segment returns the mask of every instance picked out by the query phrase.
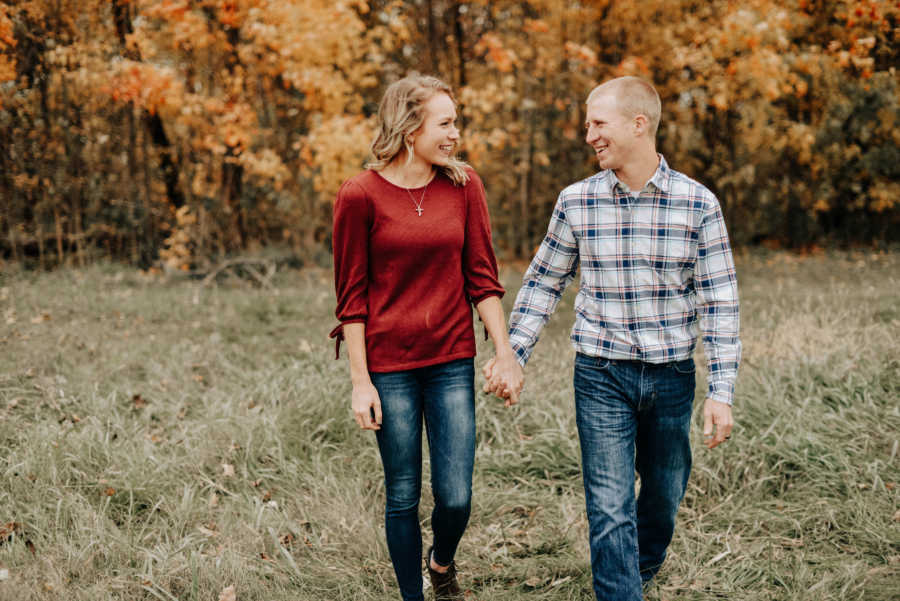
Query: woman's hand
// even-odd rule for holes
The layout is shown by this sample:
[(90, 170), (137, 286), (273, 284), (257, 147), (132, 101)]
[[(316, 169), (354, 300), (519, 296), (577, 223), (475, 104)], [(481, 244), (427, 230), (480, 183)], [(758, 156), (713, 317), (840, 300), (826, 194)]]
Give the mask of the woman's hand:
[(355, 420), (360, 427), (365, 430), (379, 430), (381, 426), (382, 418), (381, 404), (379, 395), (375, 387), (371, 382), (354, 384), (352, 391), (351, 404)]
[(524, 385), (524, 372), (512, 353), (507, 353), (493, 357), (484, 367), (483, 371), (486, 381), (484, 388), (484, 392), (490, 392), (506, 400), (505, 406), (510, 407), (518, 402), (518, 396)]

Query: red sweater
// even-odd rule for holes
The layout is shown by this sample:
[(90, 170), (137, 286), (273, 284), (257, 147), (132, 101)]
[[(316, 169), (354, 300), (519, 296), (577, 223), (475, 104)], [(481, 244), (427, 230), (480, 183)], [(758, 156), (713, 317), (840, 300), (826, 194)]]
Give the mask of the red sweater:
[[(498, 281), (496, 260), (492, 249), (489, 219), (483, 185), (477, 174), (470, 168), (468, 185), (458, 187), (440, 173), (426, 186), (421, 216), (417, 215), (415, 204), (406, 190), (389, 182), (375, 171), (367, 170), (346, 181), (339, 191), (334, 209), (333, 236), (335, 282), (337, 297), (336, 315), (342, 324), (331, 334), (341, 339), (343, 323), (364, 322), (368, 369), (373, 372), (388, 372), (417, 368), (476, 355), (471, 305), (491, 295), (502, 297), (504, 290)], [(422, 197), (423, 188), (409, 190), (417, 201)]]

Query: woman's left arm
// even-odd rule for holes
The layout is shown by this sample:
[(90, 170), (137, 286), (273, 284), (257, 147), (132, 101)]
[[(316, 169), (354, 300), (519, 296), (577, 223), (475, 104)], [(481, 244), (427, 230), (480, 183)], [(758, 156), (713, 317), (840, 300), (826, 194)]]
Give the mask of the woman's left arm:
[(500, 298), (505, 292), (498, 278), (498, 268), (492, 246), (489, 214), (483, 184), (475, 171), (469, 171), (470, 179), (465, 189), (466, 207), (466, 231), (463, 255), (463, 271), (465, 282), (465, 293), (475, 306), (494, 344), (495, 356), (488, 364), (485, 370), (490, 379), (484, 390), (492, 392), (506, 399), (507, 406), (517, 403), (523, 380), (522, 370), (510, 345)]
[(489, 363), (490, 379), (485, 389), (506, 399), (506, 407), (518, 403), (518, 394), (523, 389), (524, 377), (523, 371), (510, 344), (506, 328), (506, 323), (501, 302), (498, 296), (488, 296), (476, 304), (476, 309), (493, 343), (495, 351), (495, 356)]

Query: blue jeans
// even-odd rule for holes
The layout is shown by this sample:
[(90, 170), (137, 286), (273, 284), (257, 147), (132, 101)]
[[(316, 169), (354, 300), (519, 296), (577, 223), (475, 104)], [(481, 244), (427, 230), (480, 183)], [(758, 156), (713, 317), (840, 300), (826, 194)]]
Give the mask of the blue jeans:
[(423, 601), (422, 572), (422, 543), (418, 513), (422, 475), (422, 427), (424, 418), (431, 463), (431, 482), (434, 504), (431, 520), (435, 561), (441, 565), (450, 565), (469, 519), (475, 448), (474, 362), (470, 357), (427, 367), (395, 372), (370, 374), (382, 403), (382, 427), (376, 434), (385, 474), (386, 498), (386, 531), (387, 543), (403, 601)]
[[(576, 419), (580, 438), (588, 520), (594, 593), (599, 601), (642, 601), (642, 585), (655, 575), (662, 563), (673, 534), (677, 509), (684, 495), (691, 465), (689, 434), (695, 385), (694, 364), (692, 359), (657, 365), (635, 361), (619, 361), (587, 356), (579, 353), (576, 357), (574, 372)], [(635, 502), (635, 470), (640, 476), (640, 494)]]

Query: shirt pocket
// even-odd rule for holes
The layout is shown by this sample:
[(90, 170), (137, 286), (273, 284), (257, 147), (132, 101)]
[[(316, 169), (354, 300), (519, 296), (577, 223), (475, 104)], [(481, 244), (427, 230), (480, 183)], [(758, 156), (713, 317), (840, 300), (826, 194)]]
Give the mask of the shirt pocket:
[(687, 269), (692, 269), (696, 260), (697, 242), (697, 231), (693, 223), (692, 214), (687, 211), (673, 209), (666, 215), (666, 219), (654, 224), (652, 232), (648, 239), (648, 259), (656, 271), (683, 271)]

